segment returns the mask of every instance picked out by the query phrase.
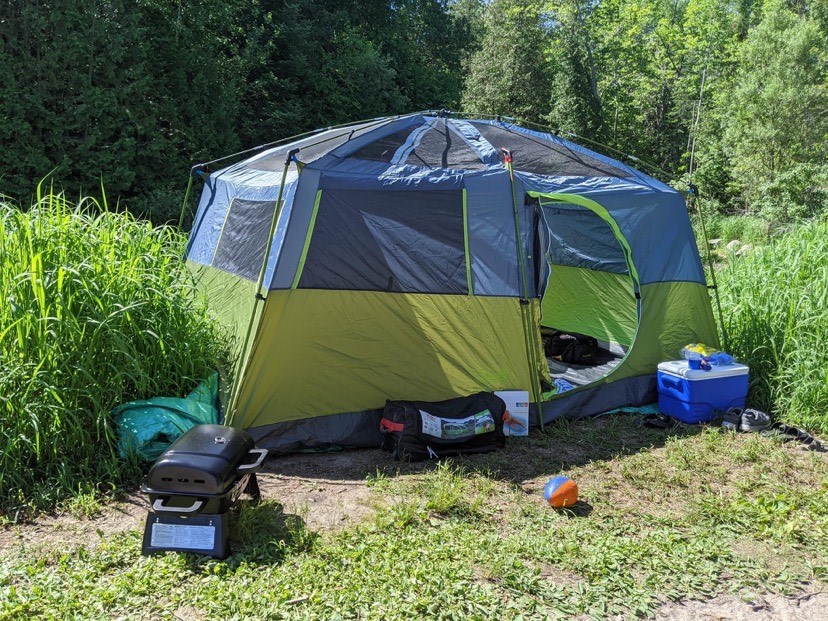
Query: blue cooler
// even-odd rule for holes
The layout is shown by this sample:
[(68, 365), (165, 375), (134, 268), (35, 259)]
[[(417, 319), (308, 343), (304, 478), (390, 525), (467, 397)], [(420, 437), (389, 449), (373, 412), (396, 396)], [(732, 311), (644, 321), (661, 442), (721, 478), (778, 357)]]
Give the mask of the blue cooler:
[(657, 380), (660, 411), (686, 423), (695, 423), (711, 421), (715, 416), (714, 410), (724, 410), (730, 407), (744, 407), (749, 385), (749, 367), (738, 363), (722, 366), (714, 366), (708, 371), (697, 369), (690, 369), (687, 360), (665, 361), (658, 365)]

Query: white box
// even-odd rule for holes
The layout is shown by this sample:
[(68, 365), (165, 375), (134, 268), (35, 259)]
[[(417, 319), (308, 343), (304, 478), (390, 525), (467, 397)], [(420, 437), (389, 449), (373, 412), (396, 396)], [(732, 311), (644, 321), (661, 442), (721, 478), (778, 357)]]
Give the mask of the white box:
[(494, 394), (501, 398), (505, 402), (507, 411), (512, 420), (511, 424), (504, 420), (504, 434), (507, 436), (528, 436), (529, 430), (529, 395), (528, 391), (512, 390), (514, 391), (495, 391)]

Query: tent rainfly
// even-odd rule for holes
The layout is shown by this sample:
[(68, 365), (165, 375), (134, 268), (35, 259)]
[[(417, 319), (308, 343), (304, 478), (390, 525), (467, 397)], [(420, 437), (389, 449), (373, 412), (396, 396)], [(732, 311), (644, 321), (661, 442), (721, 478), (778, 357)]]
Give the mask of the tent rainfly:
[[(205, 183), (187, 248), (187, 261), (235, 347), (226, 385), (231, 386), (224, 422), (250, 430), (260, 446), (286, 451), (315, 446), (377, 446), (379, 413), (387, 399), (440, 400), (484, 390), (520, 389), (529, 391), (534, 425), (563, 416), (582, 416), (654, 400), (656, 363), (676, 357), (687, 342), (718, 342), (704, 273), (683, 196), (674, 189), (626, 165), (558, 137), (499, 120), (464, 120), (447, 113), (419, 113), (319, 131), (301, 140), (271, 148), (214, 173), (201, 172)], [(602, 345), (597, 366), (579, 367), (543, 357), (542, 331), (548, 328), (592, 335)]]

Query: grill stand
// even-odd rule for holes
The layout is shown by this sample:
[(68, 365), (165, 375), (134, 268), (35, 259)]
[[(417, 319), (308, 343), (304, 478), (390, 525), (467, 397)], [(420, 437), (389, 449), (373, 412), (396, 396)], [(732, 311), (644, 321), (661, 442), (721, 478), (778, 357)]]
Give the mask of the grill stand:
[[(181, 496), (172, 495), (155, 499), (147, 516), (142, 545), (142, 555), (150, 555), (166, 551), (187, 552), (201, 554), (223, 560), (230, 556), (228, 512), (202, 514), (201, 510), (208, 501), (208, 497), (193, 497), (191, 507), (165, 507), (167, 500), (171, 497), (181, 500)], [(256, 474), (252, 473), (246, 476), (247, 482), (241, 481), (237, 492), (232, 495), (231, 508), (242, 490), (251, 496), (254, 503), (258, 503), (261, 496)]]

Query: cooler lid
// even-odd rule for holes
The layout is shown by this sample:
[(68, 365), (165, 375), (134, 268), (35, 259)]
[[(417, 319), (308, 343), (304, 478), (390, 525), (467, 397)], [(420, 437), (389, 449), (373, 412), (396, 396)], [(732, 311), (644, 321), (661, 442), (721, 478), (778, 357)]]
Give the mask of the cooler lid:
[(745, 365), (737, 363), (723, 366), (719, 365), (713, 365), (709, 371), (698, 369), (690, 369), (687, 360), (676, 360), (663, 362), (658, 364), (658, 370), (664, 373), (694, 381), (699, 380), (745, 375), (749, 373), (749, 367)]

